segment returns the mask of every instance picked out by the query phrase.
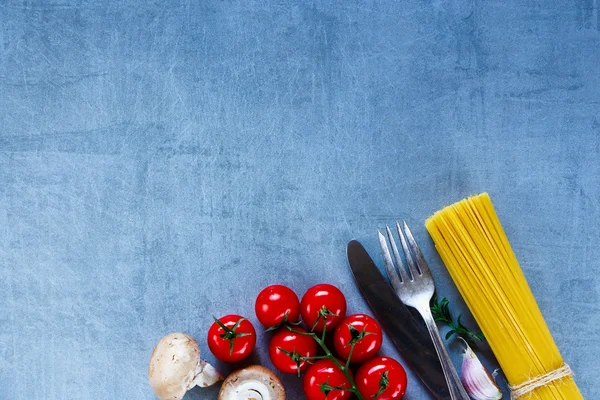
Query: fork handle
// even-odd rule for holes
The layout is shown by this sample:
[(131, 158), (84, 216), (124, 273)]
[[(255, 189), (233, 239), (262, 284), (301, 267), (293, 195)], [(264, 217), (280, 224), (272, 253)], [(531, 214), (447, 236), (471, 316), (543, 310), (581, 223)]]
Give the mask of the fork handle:
[(443, 370), (452, 400), (468, 400), (470, 399), (464, 388), (456, 370), (449, 356), (434, 319), (431, 312), (429, 305), (418, 309), (424, 320), (433, 342)]

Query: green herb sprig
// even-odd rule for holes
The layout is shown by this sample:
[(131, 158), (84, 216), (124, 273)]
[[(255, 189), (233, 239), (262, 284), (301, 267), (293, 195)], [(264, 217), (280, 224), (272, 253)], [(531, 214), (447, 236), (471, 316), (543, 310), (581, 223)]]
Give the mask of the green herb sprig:
[(484, 335), (480, 332), (476, 333), (472, 332), (461, 323), (462, 314), (459, 315), (457, 320), (454, 323), (449, 307), (449, 302), (447, 298), (443, 298), (440, 302), (436, 296), (432, 299), (431, 310), (435, 321), (447, 324), (451, 329), (446, 333), (445, 339), (447, 340), (455, 334), (472, 343), (480, 342), (484, 341)]

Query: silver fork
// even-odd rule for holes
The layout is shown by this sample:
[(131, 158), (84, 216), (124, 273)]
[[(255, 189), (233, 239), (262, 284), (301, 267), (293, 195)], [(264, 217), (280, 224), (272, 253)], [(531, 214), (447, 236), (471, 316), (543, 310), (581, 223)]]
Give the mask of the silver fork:
[(470, 400), (461, 382), (457, 372), (448, 354), (433, 317), (429, 304), (435, 290), (434, 282), (428, 266), (415, 240), (405, 221), (403, 224), (404, 234), (399, 223), (396, 223), (398, 234), (408, 267), (409, 275), (399, 254), (392, 232), (389, 227), (386, 227), (387, 236), (391, 245), (393, 254), (397, 267), (395, 267), (385, 236), (379, 231), (378, 234), (386, 271), (396, 293), (405, 305), (415, 308), (422, 316), (426, 324), (442, 366), (452, 400)]

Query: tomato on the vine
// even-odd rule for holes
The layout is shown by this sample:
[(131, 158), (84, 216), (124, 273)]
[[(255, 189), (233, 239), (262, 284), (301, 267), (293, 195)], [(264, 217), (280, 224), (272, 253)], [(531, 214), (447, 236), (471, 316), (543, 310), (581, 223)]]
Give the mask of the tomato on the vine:
[(336, 327), (344, 317), (346, 312), (346, 300), (342, 292), (335, 286), (328, 284), (318, 284), (308, 289), (301, 301), (301, 313), (303, 321), (314, 331), (323, 332), (325, 325), (328, 330)]
[(303, 390), (308, 400), (343, 400), (348, 399), (352, 396), (352, 392), (348, 390), (340, 390), (340, 388), (346, 389), (350, 389), (351, 385), (343, 371), (330, 359), (324, 359), (318, 361), (309, 368), (304, 377), (303, 384)]
[(258, 294), (255, 304), (255, 312), (257, 317), (261, 324), (268, 328), (275, 327), (285, 322), (297, 322), (299, 317), (300, 307), (299, 301), (297, 295), (289, 288), (283, 285), (276, 284), (267, 287)]
[(307, 333), (303, 328), (294, 328), (294, 331), (283, 329), (276, 333), (271, 340), (269, 346), (269, 356), (274, 366), (281, 371), (285, 373), (299, 373), (305, 370), (309, 365), (305, 358), (314, 357), (317, 353), (317, 344), (313, 338), (301, 333)]
[(226, 362), (236, 362), (248, 357), (255, 347), (256, 341), (256, 332), (251, 322), (239, 315), (228, 315), (216, 320), (209, 329), (207, 340), (209, 348), (214, 355), (219, 359)]
[(334, 335), (334, 345), (338, 355), (347, 361), (354, 342), (354, 347), (351, 358), (351, 362), (363, 362), (374, 356), (379, 350), (382, 344), (382, 331), (377, 321), (373, 318), (364, 314), (354, 314), (345, 318), (336, 329)]
[(388, 357), (376, 357), (366, 362), (358, 369), (355, 382), (359, 391), (366, 400), (397, 400), (402, 398), (406, 392), (407, 382), (406, 372), (400, 363), (393, 359)]

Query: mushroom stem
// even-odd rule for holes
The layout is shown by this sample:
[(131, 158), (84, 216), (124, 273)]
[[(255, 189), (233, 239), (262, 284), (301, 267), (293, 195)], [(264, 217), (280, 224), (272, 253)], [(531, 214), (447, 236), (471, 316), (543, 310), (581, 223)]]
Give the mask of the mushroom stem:
[(219, 393), (218, 400), (286, 400), (285, 391), (280, 381), (274, 373), (265, 367), (254, 365), (234, 372), (227, 377), (224, 382)]
[(196, 375), (194, 379), (193, 386), (206, 387), (210, 386), (224, 379), (224, 378), (219, 371), (215, 369), (212, 365), (203, 360), (200, 360), (197, 368)]
[(269, 390), (265, 384), (261, 382), (257, 381), (249, 381), (245, 382), (238, 387), (237, 392), (238, 399), (259, 400), (273, 400), (269, 394)]

